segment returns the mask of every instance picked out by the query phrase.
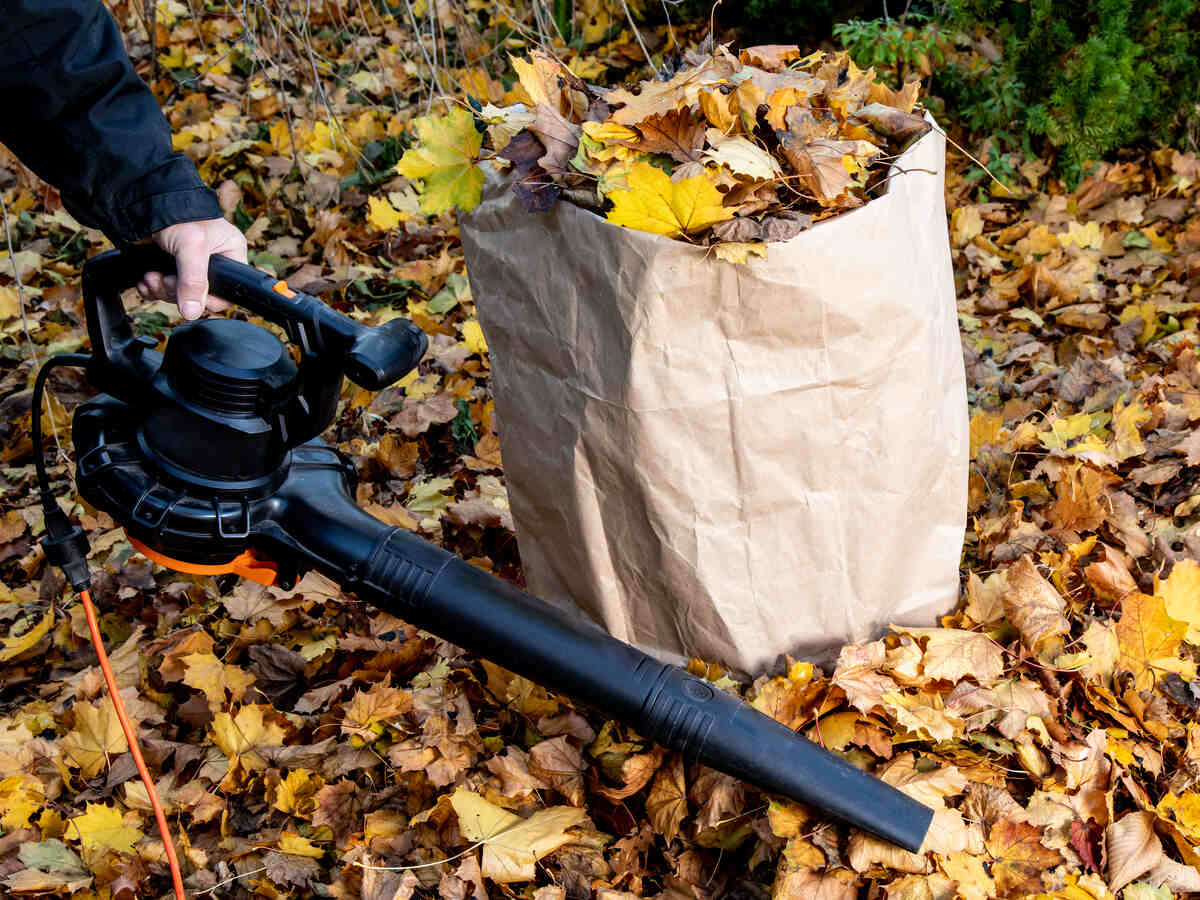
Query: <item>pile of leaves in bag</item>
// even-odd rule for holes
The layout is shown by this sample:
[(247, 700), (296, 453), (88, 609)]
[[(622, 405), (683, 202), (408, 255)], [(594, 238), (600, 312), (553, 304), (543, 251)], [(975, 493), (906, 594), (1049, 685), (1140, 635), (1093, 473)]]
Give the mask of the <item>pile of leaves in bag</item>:
[(483, 126), (495, 159), (512, 165), (513, 189), (525, 209), (541, 213), (563, 198), (605, 215), (613, 224), (715, 246), (718, 257), (743, 262), (749, 253), (766, 256), (765, 242), (786, 241), (816, 222), (863, 205), (885, 189), (893, 160), (932, 127), (916, 110), (919, 82), (910, 82), (897, 92), (876, 78), (874, 69), (860, 70), (846, 53), (816, 52), (804, 58), (794, 44), (748, 48), (735, 57), (724, 45), (708, 53), (687, 51), (677, 72), (667, 80), (647, 79), (628, 88), (598, 89), (587, 84), (554, 58), (542, 52), (512, 61), (527, 101), (503, 107), (480, 103), (416, 122), (420, 143), (406, 152), (396, 170), (425, 184), (420, 206), (429, 214), (477, 206), (485, 176), (476, 163), (483, 152)]

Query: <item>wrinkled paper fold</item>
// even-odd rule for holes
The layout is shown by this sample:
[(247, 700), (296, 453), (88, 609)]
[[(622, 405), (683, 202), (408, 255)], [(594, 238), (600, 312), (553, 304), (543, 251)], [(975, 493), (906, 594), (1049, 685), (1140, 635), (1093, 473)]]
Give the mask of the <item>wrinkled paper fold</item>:
[(875, 638), (889, 623), (929, 625), (955, 605), (966, 512), (968, 461), (967, 399), (943, 196), (945, 140), (936, 130), (918, 141), (894, 166), (887, 192), (863, 207), (823, 222), (785, 243), (769, 244), (768, 257), (735, 267), (681, 241), (621, 228), (564, 201), (543, 215), (524, 212), (501, 178), (490, 177), (483, 203), (461, 222), (469, 279), (490, 353), (506, 481), (530, 591), (560, 605), (571, 601), (617, 636), (668, 662), (696, 656), (754, 675), (774, 664), (780, 654), (827, 663), (845, 642)]

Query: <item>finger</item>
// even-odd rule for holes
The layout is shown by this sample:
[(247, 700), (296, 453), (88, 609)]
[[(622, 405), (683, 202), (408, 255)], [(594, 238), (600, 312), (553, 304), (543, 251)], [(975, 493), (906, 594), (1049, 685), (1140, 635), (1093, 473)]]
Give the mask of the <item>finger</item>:
[(248, 263), (248, 246), (244, 234), (234, 225), (223, 220), (216, 224), (220, 232), (218, 239), (214, 243), (214, 252), (242, 263)]
[(144, 279), (139, 282), (136, 288), (140, 297), (143, 301), (147, 301), (151, 299), (151, 295), (149, 286)]
[(177, 272), (176, 297), (180, 311), (184, 318), (189, 320), (199, 318), (203, 313), (208, 292), (208, 248), (202, 238), (182, 243), (176, 253)]
[(219, 255), (230, 258), (242, 263), (247, 264), (248, 260), (247, 246), (244, 239), (236, 242), (231, 246), (226, 246), (219, 250)]
[(162, 273), (156, 272), (148, 272), (144, 274), (143, 280), (147, 287), (151, 299), (158, 301), (166, 301), (168, 297), (164, 286)]
[(222, 312), (229, 309), (231, 305), (229, 302), (217, 297), (210, 295), (207, 301), (207, 310), (214, 312)]

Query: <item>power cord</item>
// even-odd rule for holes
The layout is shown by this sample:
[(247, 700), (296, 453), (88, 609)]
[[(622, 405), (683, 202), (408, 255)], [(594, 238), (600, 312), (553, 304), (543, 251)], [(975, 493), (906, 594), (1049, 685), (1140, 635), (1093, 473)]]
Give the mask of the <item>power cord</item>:
[(136, 733), (126, 711), (104, 646), (90, 592), (91, 580), (87, 557), (90, 547), (86, 534), (78, 524), (73, 524), (59, 506), (51, 489), (45, 464), (42, 434), (42, 408), (46, 382), (52, 369), (66, 366), (85, 367), (92, 361), (88, 354), (61, 354), (51, 358), (41, 367), (35, 380), (32, 402), (32, 425), (35, 465), (47, 536), (41, 541), (48, 562), (60, 568), (80, 598), (101, 669), (120, 724), (139, 774), (146, 789), (164, 846), (177, 900), (184, 900), (185, 895), (180, 867), (165, 815), (154, 783), (144, 760)]

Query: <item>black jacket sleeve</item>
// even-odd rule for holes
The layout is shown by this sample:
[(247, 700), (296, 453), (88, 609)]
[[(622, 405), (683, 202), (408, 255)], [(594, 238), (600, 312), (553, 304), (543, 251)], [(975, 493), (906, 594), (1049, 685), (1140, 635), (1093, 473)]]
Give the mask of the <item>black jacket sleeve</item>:
[(100, 229), (116, 244), (134, 243), (171, 224), (222, 217), (216, 195), (204, 185), (190, 159), (172, 150), (170, 129), (152, 93), (134, 71), (115, 23), (99, 0), (0, 0), (0, 94), (5, 100), (5, 113), (0, 119), (0, 140), (40, 177), (57, 188), (68, 211), (82, 224)]

